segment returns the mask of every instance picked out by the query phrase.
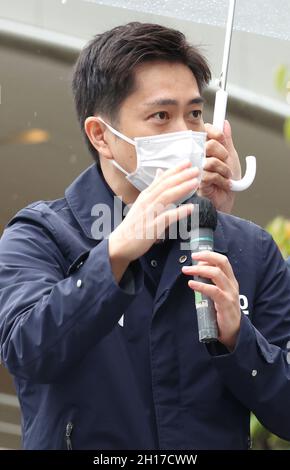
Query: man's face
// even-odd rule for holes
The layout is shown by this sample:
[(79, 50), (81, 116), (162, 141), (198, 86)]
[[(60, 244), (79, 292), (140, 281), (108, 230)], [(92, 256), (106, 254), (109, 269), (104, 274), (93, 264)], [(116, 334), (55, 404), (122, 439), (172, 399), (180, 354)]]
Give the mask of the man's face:
[[(125, 135), (131, 138), (188, 130), (199, 131), (204, 131), (204, 124), (202, 116), (202, 101), (196, 80), (191, 71), (187, 66), (178, 63), (156, 62), (143, 63), (135, 69), (135, 91), (125, 99), (120, 108), (117, 129)], [(134, 147), (106, 131), (109, 144), (113, 156), (122, 167), (129, 172), (136, 170), (136, 153)]]

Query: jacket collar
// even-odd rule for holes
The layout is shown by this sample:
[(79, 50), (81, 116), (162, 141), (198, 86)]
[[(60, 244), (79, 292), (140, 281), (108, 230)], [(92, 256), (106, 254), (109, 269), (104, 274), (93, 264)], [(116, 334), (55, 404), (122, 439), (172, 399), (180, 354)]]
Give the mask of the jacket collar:
[(104, 237), (97, 237), (93, 235), (93, 225), (97, 215), (93, 208), (98, 204), (100, 207), (106, 207), (109, 209), (111, 218), (111, 227), (113, 227), (114, 221), (114, 193), (105, 181), (98, 164), (93, 164), (77, 177), (65, 191), (65, 197), (70, 208), (75, 218), (85, 234), (88, 238), (93, 240), (97, 239), (99, 240)]

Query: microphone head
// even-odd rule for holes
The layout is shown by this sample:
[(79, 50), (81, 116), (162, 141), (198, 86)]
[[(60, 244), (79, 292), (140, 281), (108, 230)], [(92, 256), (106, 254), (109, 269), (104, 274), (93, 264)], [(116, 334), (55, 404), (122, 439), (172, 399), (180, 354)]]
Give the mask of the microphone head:
[(195, 194), (190, 200), (191, 203), (200, 205), (199, 206), (199, 227), (202, 228), (209, 228), (213, 230), (213, 232), (216, 228), (217, 224), (217, 212), (214, 206), (208, 198), (201, 197)]

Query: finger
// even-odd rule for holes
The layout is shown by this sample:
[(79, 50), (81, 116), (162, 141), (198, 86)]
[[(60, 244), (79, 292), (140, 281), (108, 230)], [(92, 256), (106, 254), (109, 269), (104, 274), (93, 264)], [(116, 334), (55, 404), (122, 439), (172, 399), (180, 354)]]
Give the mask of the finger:
[(209, 279), (218, 287), (223, 290), (228, 290), (231, 286), (231, 281), (219, 267), (207, 266), (202, 266), (198, 264), (193, 266), (184, 266), (182, 269), (183, 274), (193, 276), (198, 276), (204, 278)]
[(197, 190), (199, 184), (198, 180), (195, 178), (184, 182), (162, 191), (161, 192), (156, 199), (155, 204), (161, 204), (165, 207), (171, 204), (173, 204), (181, 199), (186, 196), (194, 190)]
[(215, 140), (212, 139), (206, 142), (206, 153), (207, 157), (215, 157), (224, 162), (228, 159), (229, 154), (227, 150), (224, 145), (223, 145), (219, 142)]
[(203, 171), (203, 176), (199, 189), (202, 191), (206, 189), (207, 187), (211, 186), (215, 186), (224, 191), (229, 192), (231, 191), (231, 186), (230, 179), (226, 178), (215, 172)]
[(162, 169), (158, 168), (156, 172), (155, 178), (160, 178), (164, 171)]
[(150, 196), (151, 200), (152, 200), (163, 194), (167, 189), (173, 188), (187, 181), (191, 181), (195, 180), (199, 172), (197, 168), (190, 167), (182, 170), (175, 174), (165, 179), (163, 178), (164, 174), (160, 178), (150, 192)]
[(235, 278), (234, 273), (232, 269), (232, 267), (227, 257), (219, 253), (208, 251), (199, 251), (201, 252), (192, 253), (192, 259), (197, 262), (202, 261), (206, 261), (209, 265), (218, 267), (224, 272), (227, 277), (236, 279)]
[(224, 127), (224, 135), (226, 142), (226, 148), (229, 149), (234, 149), (234, 146), (232, 138), (232, 132), (230, 122), (227, 120), (225, 120)]
[(177, 208), (168, 210), (169, 211), (164, 212), (158, 216), (155, 220), (155, 229), (157, 232), (157, 237), (159, 237), (164, 231), (168, 227), (179, 220), (183, 219), (189, 216), (193, 212), (194, 208), (194, 204), (188, 203), (190, 204), (185, 204), (181, 205)]
[(189, 282), (188, 280), (188, 285), (191, 289), (207, 296), (213, 300), (214, 302), (218, 304), (223, 298), (223, 292), (216, 286), (211, 284), (207, 284), (192, 280), (190, 280)]
[(232, 176), (232, 172), (228, 165), (223, 162), (219, 159), (214, 157), (207, 157), (205, 163), (203, 170), (206, 171), (219, 174), (225, 178), (231, 178)]
[(225, 138), (224, 133), (217, 128), (212, 125), (213, 124), (206, 123), (205, 126), (205, 131), (207, 132), (207, 136), (208, 140), (213, 139), (220, 142), (220, 143), (224, 145), (226, 143), (226, 139)]
[(164, 171), (162, 169), (158, 168), (156, 171), (154, 180), (153, 181), (155, 182), (159, 181)]
[[(159, 180), (165, 179), (170, 176), (178, 173), (187, 168), (193, 167), (192, 166), (192, 162), (188, 159), (186, 159), (178, 165), (172, 168), (163, 171), (162, 176), (161, 174)], [(154, 180), (148, 188), (149, 190), (153, 189), (156, 185), (156, 180)]]
[(199, 260), (198, 265), (203, 266), (201, 265), (205, 266), (208, 266), (209, 264), (209, 263), (204, 261), (200, 261)]
[(187, 181), (190, 181), (197, 178), (199, 176), (199, 172), (198, 168), (194, 167), (193, 167), (186, 169), (161, 181), (158, 187), (158, 190), (163, 191), (170, 188), (174, 188), (176, 185), (181, 184)]

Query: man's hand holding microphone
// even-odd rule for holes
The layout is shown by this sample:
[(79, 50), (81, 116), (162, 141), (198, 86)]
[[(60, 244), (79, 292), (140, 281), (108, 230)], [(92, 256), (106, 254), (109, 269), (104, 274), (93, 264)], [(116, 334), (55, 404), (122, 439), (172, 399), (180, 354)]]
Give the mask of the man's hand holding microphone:
[[(182, 199), (188, 194), (197, 189), (199, 172), (197, 168), (193, 168), (190, 161), (185, 161), (174, 168), (164, 171), (158, 170), (155, 179), (145, 190), (140, 193), (122, 222), (109, 236), (109, 254), (114, 275), (117, 282), (119, 282), (130, 263), (145, 254), (162, 235), (167, 227), (174, 223), (191, 215), (194, 209), (192, 201), (174, 208), (175, 201)], [(218, 335), (218, 340), (226, 346), (229, 351), (234, 350), (240, 327), (241, 315), (239, 301), (239, 287), (228, 259), (224, 255), (207, 251), (201, 251), (191, 255), (197, 264), (190, 266), (184, 266), (182, 270), (183, 274), (193, 277), (197, 276), (211, 280), (212, 284), (191, 280), (187, 283), (191, 289), (206, 295), (213, 301), (217, 315)]]

